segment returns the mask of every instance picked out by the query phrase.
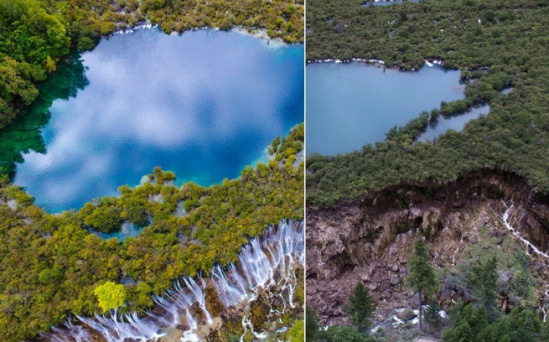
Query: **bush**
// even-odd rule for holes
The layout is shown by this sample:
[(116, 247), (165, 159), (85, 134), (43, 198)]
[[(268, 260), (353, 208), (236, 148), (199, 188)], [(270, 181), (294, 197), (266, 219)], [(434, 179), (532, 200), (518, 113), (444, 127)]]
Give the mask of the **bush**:
[(326, 342), (374, 342), (376, 340), (363, 333), (354, 328), (346, 326), (330, 326), (324, 334), (324, 338)]

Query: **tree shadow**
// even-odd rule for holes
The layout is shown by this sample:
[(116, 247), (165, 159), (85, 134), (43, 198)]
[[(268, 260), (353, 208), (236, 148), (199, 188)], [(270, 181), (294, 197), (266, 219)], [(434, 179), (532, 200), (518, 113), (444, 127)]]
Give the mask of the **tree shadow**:
[(11, 181), (15, 176), (17, 164), (24, 161), (23, 155), (32, 151), (43, 154), (47, 153), (46, 145), (42, 133), (42, 128), (47, 125), (51, 117), (50, 108), (55, 100), (61, 99), (66, 100), (77, 95), (78, 91), (83, 89), (90, 83), (85, 75), (86, 69), (80, 58), (80, 53), (73, 51), (59, 64), (56, 71), (49, 76), (47, 80), (38, 85), (39, 97), (24, 111), (22, 115), (6, 128), (0, 130), (0, 173), (8, 174)]

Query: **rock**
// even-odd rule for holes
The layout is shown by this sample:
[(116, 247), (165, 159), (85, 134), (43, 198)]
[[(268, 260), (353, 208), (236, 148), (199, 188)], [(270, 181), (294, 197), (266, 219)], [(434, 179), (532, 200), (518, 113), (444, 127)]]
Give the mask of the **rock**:
[(391, 285), (395, 286), (399, 284), (400, 282), (400, 280), (397, 275), (393, 275), (390, 277), (390, 281)]
[(189, 330), (189, 326), (185, 324), (180, 324), (176, 326), (176, 329), (181, 331), (185, 331)]
[(370, 291), (375, 291), (377, 289), (377, 285), (372, 283), (367, 286)]
[(542, 262), (538, 261), (534, 262), (534, 270), (537, 271), (538, 271), (544, 267), (542, 266), (544, 266)]
[(282, 298), (278, 296), (274, 298), (273, 298), (272, 302), (272, 306), (275, 307), (279, 307), (283, 306)]
[(252, 315), (251, 316), (251, 321), (253, 326), (255, 330), (260, 331), (265, 323), (268, 322), (267, 316), (269, 313), (269, 307), (264, 301), (256, 300), (250, 303), (250, 307)]
[(397, 316), (398, 317), (402, 320), (405, 321), (410, 321), (416, 317), (417, 317), (417, 315), (413, 310), (407, 309), (403, 311), (398, 313)]
[(509, 272), (504, 272), (500, 270), (498, 270), (498, 280), (500, 284), (507, 284), (509, 281), (511, 274), (510, 276)]
[(417, 207), (414, 207), (410, 209), (411, 214), (416, 217), (421, 215), (421, 209)]

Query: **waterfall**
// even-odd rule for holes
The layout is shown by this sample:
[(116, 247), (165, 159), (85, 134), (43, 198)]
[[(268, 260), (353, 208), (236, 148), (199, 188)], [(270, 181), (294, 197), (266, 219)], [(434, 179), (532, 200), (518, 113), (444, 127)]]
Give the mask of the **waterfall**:
[(462, 232), (461, 236), (460, 241), (457, 247), (452, 256), (452, 266), (455, 266), (455, 258), (458, 253), (459, 252), (461, 247), (463, 243), (463, 238), (464, 234)]
[(244, 334), (240, 337), (239, 342), (245, 342), (244, 338), (248, 331), (249, 331), (258, 339), (265, 339), (268, 335), (268, 334), (264, 332), (260, 333), (256, 333), (254, 330), (253, 325), (249, 318), (244, 316), (242, 320), (242, 325), (244, 329)]
[[(49, 342), (75, 342), (96, 341), (91, 336), (98, 336), (108, 342), (141, 341), (158, 341), (167, 334), (167, 329), (177, 327), (182, 330), (180, 342), (202, 341), (199, 331), (199, 326), (213, 326), (214, 318), (207, 307), (206, 287), (211, 284), (224, 308), (247, 303), (257, 298), (261, 291), (275, 285), (274, 290), (268, 292), (269, 299), (278, 296), (282, 301), (284, 309), (280, 312), (271, 308), (270, 314), (275, 313), (279, 320), (288, 307), (296, 308), (293, 297), (297, 281), (295, 269), (304, 265), (304, 243), (303, 222), (281, 221), (277, 228), (271, 225), (261, 237), (250, 240), (240, 253), (236, 263), (228, 265), (225, 269), (215, 266), (209, 279), (184, 277), (175, 281), (172, 289), (166, 291), (164, 295), (154, 297), (156, 308), (142, 317), (135, 313), (121, 315), (114, 309), (107, 315), (96, 314), (92, 317), (77, 316), (78, 324), (71, 320), (66, 323), (64, 328), (52, 328), (52, 332), (42, 334), (42, 340)], [(268, 337), (268, 332), (264, 331), (258, 332), (254, 331), (250, 318), (246, 316), (246, 310), (243, 310), (242, 325), (244, 333), (240, 340), (249, 332), (256, 338), (262, 339)]]
[[(506, 209), (501, 218), (503, 224), (510, 232), (527, 246), (526, 250), (525, 252), (530, 255), (528, 248), (529, 248), (536, 254), (549, 261), (549, 254), (540, 250), (534, 245), (529, 241), (521, 236), (518, 231), (512, 225), (509, 218), (511, 211), (514, 207), (514, 203), (512, 200), (510, 205), (502, 201), (503, 205)], [(547, 316), (547, 312), (545, 306), (545, 300), (544, 298), (543, 303), (540, 307), (543, 313), (543, 322), (546, 322)], [(544, 291), (545, 298), (549, 297), (549, 289)], [(530, 202), (531, 192), (527, 201)]]
[[(502, 202), (506, 209), (504, 213), (501, 218), (504, 225), (512, 234), (520, 240), (528, 247), (531, 248), (534, 253), (539, 255), (543, 257), (544, 259), (549, 260), (549, 255), (546, 253), (541, 251), (534, 245), (529, 241), (521, 236), (517, 230), (512, 226), (509, 218), (511, 211), (514, 207), (513, 201), (509, 207), (503, 200)], [(526, 251), (529, 256), (530, 254), (527, 247)]]

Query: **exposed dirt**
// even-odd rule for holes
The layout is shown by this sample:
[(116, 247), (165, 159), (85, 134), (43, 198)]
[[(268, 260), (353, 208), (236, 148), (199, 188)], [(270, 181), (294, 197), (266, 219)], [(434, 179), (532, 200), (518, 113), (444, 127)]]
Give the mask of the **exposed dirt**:
[[(459, 261), (465, 246), (479, 243), (481, 228), (490, 231), (493, 236), (512, 236), (503, 224), (502, 215), (510, 203), (515, 203), (509, 219), (514, 227), (525, 238), (542, 251), (549, 250), (549, 200), (547, 196), (533, 192), (525, 180), (511, 173), (482, 170), (469, 173), (459, 178), (454, 182), (442, 185), (428, 182), (423, 184), (396, 186), (366, 196), (360, 200), (343, 203), (332, 209), (307, 210), (306, 244), (307, 248), (307, 302), (315, 309), (323, 325), (349, 324), (348, 316), (342, 309), (357, 282), (361, 281), (369, 288), (378, 306), (376, 313), (378, 323), (386, 322), (392, 318), (398, 308), (416, 308), (417, 298), (404, 282), (408, 269), (407, 264), (417, 232), (421, 231), (428, 241), (432, 258), (437, 267), (452, 269)], [(547, 284), (548, 274), (547, 259), (531, 252), (534, 275)], [(453, 297), (449, 294), (440, 300), (443, 308), (448, 306)]]

